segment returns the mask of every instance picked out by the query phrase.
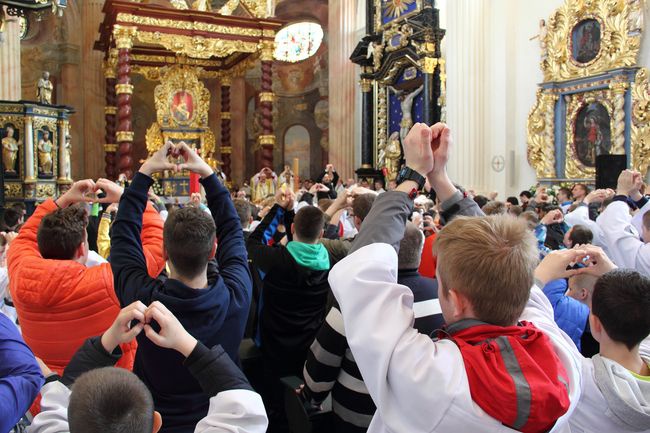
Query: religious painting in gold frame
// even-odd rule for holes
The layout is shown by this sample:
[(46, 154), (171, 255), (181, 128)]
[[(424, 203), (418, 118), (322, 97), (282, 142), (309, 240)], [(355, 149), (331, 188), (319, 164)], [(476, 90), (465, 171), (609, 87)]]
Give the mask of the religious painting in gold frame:
[(611, 90), (602, 90), (575, 94), (568, 98), (566, 121), (567, 129), (565, 158), (565, 174), (567, 178), (578, 179), (591, 179), (595, 177), (596, 157), (605, 154), (609, 154), (613, 151), (614, 135), (616, 130), (614, 121), (615, 117), (614, 107), (611, 101)]
[(181, 65), (167, 67), (161, 76), (161, 82), (155, 89), (154, 95), (157, 114), (157, 121), (161, 128), (170, 127), (199, 128), (207, 127), (208, 112), (210, 101), (210, 93), (199, 79), (199, 68)]

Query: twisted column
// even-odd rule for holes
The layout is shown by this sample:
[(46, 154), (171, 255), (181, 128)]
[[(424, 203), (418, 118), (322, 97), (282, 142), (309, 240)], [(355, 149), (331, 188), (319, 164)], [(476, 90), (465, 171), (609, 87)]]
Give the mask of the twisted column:
[(625, 144), (625, 95), (629, 86), (627, 82), (616, 82), (609, 85), (614, 95), (614, 128), (612, 142), (611, 154), (616, 155), (626, 155)]
[(105, 172), (108, 179), (112, 180), (116, 180), (117, 176), (116, 163), (116, 154), (118, 147), (116, 143), (116, 125), (117, 103), (117, 97), (115, 87), (117, 83), (115, 71), (111, 65), (105, 66), (106, 86), (105, 126), (105, 142), (104, 146), (105, 156)]
[(262, 134), (258, 139), (258, 143), (261, 148), (261, 157), (262, 167), (273, 168), (273, 150), (276, 140), (273, 128), (273, 103), (274, 95), (272, 91), (273, 77), (272, 67), (274, 43), (271, 41), (263, 42), (263, 47), (261, 55), (261, 69), (262, 73), (261, 80), (261, 91), (259, 95), (262, 117), (261, 121), (262, 127)]
[(222, 170), (226, 177), (227, 182), (231, 182), (231, 156), (232, 152), (231, 139), (231, 115), (230, 92), (232, 81), (231, 77), (224, 77), (221, 82), (221, 144), (220, 149), (222, 164)]
[(133, 160), (132, 156), (134, 135), (132, 125), (132, 101), (133, 87), (130, 76), (131, 70), (130, 59), (131, 61), (130, 51), (133, 44), (133, 39), (137, 30), (132, 27), (124, 27), (116, 25), (114, 29), (114, 35), (118, 51), (117, 56), (117, 83), (115, 87), (117, 98), (117, 127), (116, 138), (119, 154), (119, 160), (117, 166), (119, 174), (124, 173), (128, 179), (132, 178), (133, 172)]

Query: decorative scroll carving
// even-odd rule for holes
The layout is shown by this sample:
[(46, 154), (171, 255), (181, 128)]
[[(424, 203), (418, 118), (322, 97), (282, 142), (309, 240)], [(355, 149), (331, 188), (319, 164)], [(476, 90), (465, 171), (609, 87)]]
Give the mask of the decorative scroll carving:
[(632, 87), (632, 96), (633, 100), (632, 115), (632, 141), (631, 164), (634, 169), (644, 174), (650, 169), (650, 87), (649, 72), (647, 68), (642, 68), (637, 73), (635, 82)]
[(139, 31), (136, 36), (139, 42), (147, 44), (161, 45), (166, 48), (178, 54), (183, 54), (193, 58), (207, 59), (211, 57), (216, 57), (223, 58), (237, 52), (254, 53), (258, 51), (258, 42), (254, 42), (237, 40), (209, 39), (202, 36), (189, 36), (156, 32)]
[(528, 159), (529, 163), (536, 171), (538, 178), (552, 178), (556, 177), (555, 161), (555, 147), (554, 120), (553, 116), (555, 104), (558, 97), (549, 92), (543, 92), (541, 89), (537, 91), (537, 102), (530, 114), (528, 120)]

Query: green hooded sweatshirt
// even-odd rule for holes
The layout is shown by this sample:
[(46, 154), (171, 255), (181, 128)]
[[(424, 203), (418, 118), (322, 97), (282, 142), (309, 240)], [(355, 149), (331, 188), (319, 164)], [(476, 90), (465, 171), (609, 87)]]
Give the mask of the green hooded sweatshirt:
[(317, 271), (330, 270), (330, 262), (329, 255), (323, 244), (309, 244), (291, 241), (287, 245), (287, 249), (298, 264), (312, 270)]

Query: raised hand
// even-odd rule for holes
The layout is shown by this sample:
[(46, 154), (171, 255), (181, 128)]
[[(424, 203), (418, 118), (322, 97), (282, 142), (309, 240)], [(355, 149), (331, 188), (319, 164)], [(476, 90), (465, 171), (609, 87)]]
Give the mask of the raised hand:
[(178, 171), (178, 165), (169, 161), (169, 156), (173, 153), (174, 147), (173, 142), (167, 141), (163, 146), (148, 159), (145, 162), (141, 167), (139, 171), (148, 176), (166, 170)]
[(96, 189), (101, 189), (106, 195), (106, 197), (96, 200), (100, 203), (117, 203), (119, 202), (124, 191), (124, 189), (120, 186), (114, 182), (104, 178), (100, 178), (96, 183)]
[(80, 202), (91, 202), (97, 200), (96, 195), (97, 188), (94, 181), (90, 179), (86, 179), (74, 183), (67, 192), (57, 199), (56, 203), (59, 207), (64, 208)]
[[(159, 301), (154, 301), (144, 313), (146, 322), (144, 329), (146, 336), (155, 344), (164, 348), (174, 349), (186, 357), (189, 356), (197, 345), (197, 340), (189, 334), (175, 316)], [(160, 329), (157, 333), (150, 324), (154, 320), (159, 325)]]
[[(101, 340), (102, 345), (108, 353), (112, 353), (119, 344), (131, 342), (144, 328), (146, 307), (141, 301), (137, 301), (122, 309), (109, 329), (102, 335)], [(136, 326), (130, 327), (133, 321), (139, 322)]]
[(446, 201), (456, 193), (457, 189), (450, 180), (447, 173), (447, 165), (450, 155), (453, 142), (450, 129), (443, 123), (439, 123), (430, 127), (432, 133), (431, 140), (431, 145), (434, 161), (432, 170), (426, 175), (429, 183), (436, 193), (441, 203)]
[(416, 123), (406, 136), (403, 143), (405, 160), (407, 166), (417, 172), (424, 177), (433, 170), (434, 162), (432, 147), (432, 131), (427, 125), (420, 123)]
[(587, 250), (580, 248), (568, 250), (561, 250), (550, 252), (537, 267), (534, 274), (535, 278), (540, 282), (542, 286), (553, 280), (559, 279), (568, 278), (579, 273), (579, 270), (572, 269), (566, 270), (572, 265), (581, 262), (587, 255)]
[(540, 223), (544, 225), (549, 225), (563, 222), (564, 220), (564, 216), (561, 210), (557, 209), (556, 209), (549, 212), (541, 219)]
[(276, 192), (275, 199), (277, 204), (284, 209), (293, 209), (294, 202), (295, 198), (295, 195), (292, 190), (288, 189), (285, 191), (279, 188)]
[(213, 174), (213, 169), (192, 149), (184, 142), (181, 142), (176, 148), (185, 161), (184, 163), (179, 165), (179, 170), (189, 170), (200, 175), (203, 179)]
[(640, 176), (640, 173), (629, 170), (623, 170), (619, 176), (618, 181), (616, 194), (628, 196), (634, 192), (636, 183), (638, 182), (638, 176)]
[(578, 246), (575, 248), (585, 251), (587, 254), (582, 263), (587, 266), (579, 270), (579, 273), (585, 273), (599, 277), (608, 272), (617, 268), (617, 266), (611, 261), (602, 248), (592, 245), (585, 245), (583, 246)]

